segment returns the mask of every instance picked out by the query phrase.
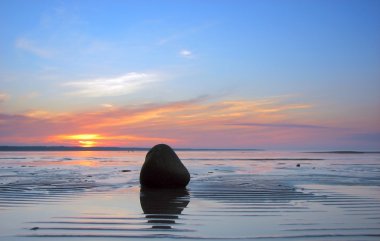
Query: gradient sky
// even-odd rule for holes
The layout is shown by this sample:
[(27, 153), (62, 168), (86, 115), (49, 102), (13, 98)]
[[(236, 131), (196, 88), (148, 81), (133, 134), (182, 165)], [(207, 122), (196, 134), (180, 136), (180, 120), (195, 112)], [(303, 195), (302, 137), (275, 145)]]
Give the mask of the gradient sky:
[(380, 149), (380, 1), (321, 0), (302, 1), (279, 0), (245, 1), (187, 0), (137, 1), (119, 0), (107, 1), (1, 0), (0, 5), (0, 145), (70, 145), (93, 146), (149, 146), (163, 142), (179, 147), (223, 148), (306, 149), (344, 149), (373, 150)]

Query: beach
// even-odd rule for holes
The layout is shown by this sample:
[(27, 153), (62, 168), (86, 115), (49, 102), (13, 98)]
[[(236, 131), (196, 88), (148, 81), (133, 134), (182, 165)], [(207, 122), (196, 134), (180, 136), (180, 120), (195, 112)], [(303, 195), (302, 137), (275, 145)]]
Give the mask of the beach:
[(179, 150), (177, 154), (190, 172), (191, 180), (186, 189), (141, 189), (139, 182), (139, 173), (147, 151), (28, 151), (0, 152), (0, 240), (101, 240), (134, 239), (233, 240), (380, 240), (380, 153), (324, 152), (229, 150)]

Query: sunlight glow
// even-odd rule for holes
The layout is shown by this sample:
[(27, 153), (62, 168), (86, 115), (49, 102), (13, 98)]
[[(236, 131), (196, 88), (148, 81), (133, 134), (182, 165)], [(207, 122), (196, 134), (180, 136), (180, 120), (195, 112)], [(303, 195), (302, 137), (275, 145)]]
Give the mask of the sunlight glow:
[(96, 146), (97, 142), (94, 140), (99, 140), (104, 139), (104, 137), (98, 134), (76, 134), (74, 135), (63, 135), (57, 136), (57, 139), (64, 140), (73, 140), (77, 141), (77, 144), (82, 147), (92, 147)]
[(104, 133), (102, 134), (83, 134), (65, 135), (61, 135), (53, 136), (49, 137), (49, 141), (53, 141), (58, 143), (62, 143), (62, 140), (65, 144), (74, 145), (78, 145), (82, 147), (92, 147), (102, 145), (110, 146), (131, 144), (151, 141), (154, 142), (163, 142), (174, 143), (178, 141), (172, 138), (158, 137), (154, 137), (131, 135), (109, 135)]
[(76, 135), (69, 135), (64, 137), (64, 139), (75, 140), (89, 140), (102, 139), (102, 137), (98, 134), (78, 134)]
[(82, 140), (78, 141), (81, 147), (91, 147), (96, 146), (94, 145), (98, 142), (87, 140)]

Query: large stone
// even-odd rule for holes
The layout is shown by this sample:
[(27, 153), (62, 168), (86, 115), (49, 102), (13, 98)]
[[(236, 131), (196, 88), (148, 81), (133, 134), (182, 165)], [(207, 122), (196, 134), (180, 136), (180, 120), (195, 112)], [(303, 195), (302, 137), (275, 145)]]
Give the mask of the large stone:
[(190, 179), (190, 175), (188, 171), (171, 147), (165, 144), (158, 144), (151, 149), (147, 154), (143, 165), (140, 174), (140, 184), (145, 187), (168, 188), (181, 187), (185, 187), (189, 183)]

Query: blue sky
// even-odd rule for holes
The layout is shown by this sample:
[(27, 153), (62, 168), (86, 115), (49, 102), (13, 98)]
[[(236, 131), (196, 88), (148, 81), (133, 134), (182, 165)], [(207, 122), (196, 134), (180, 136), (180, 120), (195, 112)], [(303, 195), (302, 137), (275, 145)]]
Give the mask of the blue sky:
[[(282, 113), (267, 119), (236, 119), (236, 123), (254, 123), (244, 127), (267, 128), (277, 134), (279, 127), (297, 126), (301, 129), (315, 125), (337, 129), (335, 139), (337, 147), (351, 147), (360, 142), (363, 147), (377, 148), (380, 140), (380, 41), (380, 1), (204, 1), (0, 1), (0, 109), (4, 115), (23, 115), (41, 118), (42, 112), (51, 117), (55, 115), (98, 112), (103, 108), (142, 108), (153, 103), (157, 105), (199, 99), (205, 104), (233, 101), (259, 102), (264, 100), (284, 106), (295, 105), (308, 107), (296, 112)], [(343, 143), (344, 135), (348, 137), (369, 136), (371, 141)], [(303, 146), (305, 142), (298, 143), (291, 141), (287, 145), (285, 141), (273, 146), (295, 147)], [(319, 146), (323, 144), (311, 142), (309, 146)], [(243, 146), (261, 144), (246, 142)], [(189, 141), (180, 145), (192, 145)], [(151, 135), (160, 136), (152, 130)]]

